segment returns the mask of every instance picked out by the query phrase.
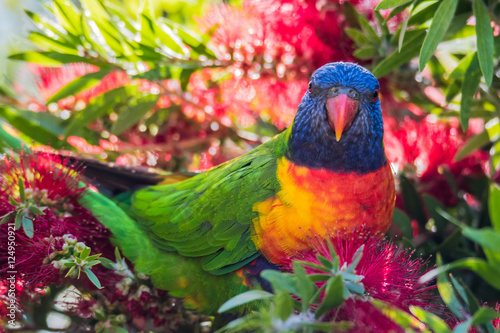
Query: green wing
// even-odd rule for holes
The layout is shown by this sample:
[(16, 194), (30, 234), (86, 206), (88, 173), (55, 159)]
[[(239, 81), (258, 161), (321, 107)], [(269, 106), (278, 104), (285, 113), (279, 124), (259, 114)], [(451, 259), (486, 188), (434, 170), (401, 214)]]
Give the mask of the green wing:
[(165, 251), (174, 251), (184, 256), (200, 258), (203, 270), (218, 275), (238, 269), (260, 255), (251, 239), (252, 219), (258, 215), (252, 210), (254, 204), (272, 197), (280, 189), (276, 176), (277, 159), (283, 155), (287, 133), (284, 133), (244, 155), (211, 170), (179, 183), (153, 186), (137, 191), (132, 198), (131, 213), (148, 233), (157, 247)]

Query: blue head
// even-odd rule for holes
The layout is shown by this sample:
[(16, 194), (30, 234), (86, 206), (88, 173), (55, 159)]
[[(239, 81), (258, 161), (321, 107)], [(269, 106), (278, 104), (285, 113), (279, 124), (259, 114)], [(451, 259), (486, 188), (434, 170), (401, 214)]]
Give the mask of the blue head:
[(296, 164), (314, 168), (323, 168), (338, 172), (350, 172), (367, 173), (378, 169), (387, 163), (383, 145), (383, 122), (378, 94), (379, 90), (379, 84), (376, 78), (365, 68), (353, 63), (336, 62), (327, 64), (315, 71), (311, 78), (308, 89), (299, 106), (290, 134), (287, 157)]

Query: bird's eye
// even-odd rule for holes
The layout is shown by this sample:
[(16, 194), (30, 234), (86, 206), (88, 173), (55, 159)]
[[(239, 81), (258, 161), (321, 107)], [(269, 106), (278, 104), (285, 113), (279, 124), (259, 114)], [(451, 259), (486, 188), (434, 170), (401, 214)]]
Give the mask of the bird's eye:
[(313, 87), (312, 82), (309, 82), (308, 89), (309, 92), (312, 92), (313, 91)]
[(378, 88), (376, 89), (375, 90), (372, 96), (373, 100), (373, 101), (377, 101), (379, 97), (379, 90)]

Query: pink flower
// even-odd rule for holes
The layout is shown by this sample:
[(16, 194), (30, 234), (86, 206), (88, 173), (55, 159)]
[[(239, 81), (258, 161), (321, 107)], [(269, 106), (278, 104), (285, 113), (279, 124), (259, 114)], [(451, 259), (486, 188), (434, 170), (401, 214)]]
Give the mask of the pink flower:
[(459, 161), (454, 161), (454, 157), (459, 149), (463, 146), (473, 132), (463, 133), (457, 121), (444, 122), (435, 120), (431, 115), (419, 120), (415, 120), (407, 118), (398, 124), (394, 118), (385, 118), (385, 139), (386, 153), (390, 162), (399, 170), (406, 170), (407, 177), (414, 178), (418, 192), (431, 194), (447, 205), (452, 205), (456, 204), (456, 198), (442, 169), (446, 167), (454, 177), (460, 189), (467, 189), (466, 177), (484, 177), (488, 156), (487, 152), (477, 151)]
[[(22, 212), (33, 222), (33, 236), (28, 235), (22, 227), (15, 231), (15, 269), (21, 278), (25, 289), (31, 291), (51, 285), (60, 285), (64, 279), (63, 269), (55, 262), (63, 256), (65, 242), (75, 244), (79, 242), (91, 248), (91, 254), (112, 254), (114, 249), (109, 240), (110, 232), (101, 225), (91, 213), (78, 202), (84, 189), (79, 185), (78, 168), (67, 167), (65, 162), (58, 156), (46, 153), (36, 153), (28, 157), (21, 155), (18, 161), (13, 158), (5, 157), (3, 163), (0, 167), (0, 201), (5, 204), (1, 205), (0, 214), (4, 215), (10, 212), (16, 214), (23, 207), (33, 206), (38, 208), (38, 212)], [(0, 262), (8, 262), (8, 224), (2, 224), (0, 235)], [(0, 270), (0, 279), (4, 280), (9, 269), (8, 265), (1, 265)], [(21, 203), (20, 192), (20, 179), (24, 182), (25, 194), (25, 203)], [(17, 207), (9, 203), (9, 196), (22, 205)], [(95, 265), (95, 272), (99, 277), (101, 267)], [(88, 283), (87, 279), (81, 279), (82, 284)], [(110, 279), (103, 279), (104, 283)]]
[[(362, 256), (353, 273), (362, 277), (360, 282), (363, 286), (365, 291), (364, 295), (351, 297), (340, 307), (336, 316), (336, 320), (346, 320), (354, 322), (355, 326), (350, 332), (389, 332), (390, 330), (401, 331), (396, 324), (386, 317), (371, 303), (371, 299), (381, 300), (402, 310), (409, 311), (409, 306), (417, 306), (435, 312), (442, 311), (441, 307), (431, 302), (436, 298), (429, 293), (435, 286), (420, 283), (419, 278), (426, 270), (427, 262), (419, 258), (412, 258), (413, 252), (398, 246), (392, 242), (356, 231), (347, 239), (339, 235), (330, 238), (339, 260), (339, 266), (351, 264), (354, 255), (361, 245), (364, 245)], [(315, 255), (319, 254), (331, 260), (331, 256), (326, 242), (317, 241), (314, 250), (297, 255), (298, 259), (312, 263), (320, 264)], [(307, 274), (321, 273), (313, 268), (305, 266)], [(317, 287), (321, 287), (324, 282), (319, 282)]]

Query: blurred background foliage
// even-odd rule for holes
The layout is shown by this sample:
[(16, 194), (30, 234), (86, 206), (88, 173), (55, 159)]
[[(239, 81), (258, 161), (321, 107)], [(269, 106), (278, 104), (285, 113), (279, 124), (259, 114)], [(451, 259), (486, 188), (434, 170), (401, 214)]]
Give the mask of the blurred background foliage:
[[(429, 257), (433, 264), (438, 253), (443, 265), (435, 274), (454, 268), (459, 282), (452, 285), (442, 274), (439, 292), (458, 293), (468, 287), (478, 300), (493, 306), (499, 300), (500, 214), (499, 164), (500, 160), (500, 0), (357, 0), (347, 1), (325, 0), (162, 1), (158, 0), (54, 0), (42, 2), (9, 2), (1, 5), (9, 10), (1, 13), (17, 13), (24, 6), (30, 31), (26, 36), (1, 40), (11, 46), (9, 60), (1, 56), (0, 119), (0, 149), (7, 153), (12, 149), (55, 151), (126, 165), (152, 167), (175, 172), (204, 170), (237, 156), (268, 140), (289, 124), (314, 69), (331, 61), (355, 61), (370, 69), (380, 80), (384, 118), (386, 151), (396, 176), (398, 190), (397, 205), (389, 235), (406, 247), (415, 249), (414, 256)], [(24, 34), (20, 25), (9, 23), (9, 33)], [(451, 301), (442, 294), (448, 307)], [(477, 308), (467, 309), (472, 314)]]

